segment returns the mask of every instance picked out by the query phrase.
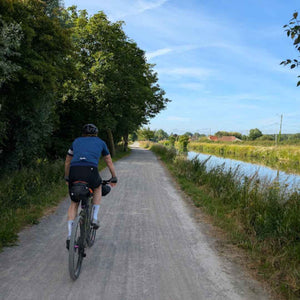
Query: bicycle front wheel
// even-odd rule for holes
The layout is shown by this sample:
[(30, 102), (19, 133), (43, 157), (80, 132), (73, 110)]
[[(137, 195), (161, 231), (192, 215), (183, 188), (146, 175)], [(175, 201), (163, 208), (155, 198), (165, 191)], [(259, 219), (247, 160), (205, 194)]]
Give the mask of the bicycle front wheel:
[(69, 269), (70, 277), (74, 280), (76, 280), (79, 276), (81, 269), (82, 262), (84, 255), (84, 244), (83, 235), (81, 223), (82, 219), (81, 215), (77, 216), (73, 223), (69, 250)]
[(95, 241), (96, 233), (96, 231), (91, 224), (91, 223), (93, 212), (92, 204), (91, 203), (91, 208), (89, 210), (89, 215), (87, 227), (88, 228), (87, 237), (87, 243), (88, 247), (92, 247)]

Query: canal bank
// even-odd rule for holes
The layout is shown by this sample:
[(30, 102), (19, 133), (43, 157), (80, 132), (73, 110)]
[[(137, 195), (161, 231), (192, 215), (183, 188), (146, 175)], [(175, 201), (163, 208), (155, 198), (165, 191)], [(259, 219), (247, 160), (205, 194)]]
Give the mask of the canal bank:
[(275, 291), (284, 295), (288, 299), (299, 299), (300, 293), (300, 217), (300, 195), (297, 191), (290, 194), (283, 191), (278, 184), (270, 185), (261, 185), (260, 181), (249, 177), (245, 180), (236, 180), (236, 173), (233, 169), (225, 170), (223, 165), (208, 170), (205, 164), (197, 159), (189, 160), (183, 156), (178, 156), (175, 149), (169, 149), (160, 145), (153, 145), (151, 150), (161, 157), (183, 191), (193, 200), (194, 204), (211, 217), (214, 224), (222, 229), (227, 237), (229, 243), (245, 250), (248, 256), (256, 266), (258, 276), (267, 281)]

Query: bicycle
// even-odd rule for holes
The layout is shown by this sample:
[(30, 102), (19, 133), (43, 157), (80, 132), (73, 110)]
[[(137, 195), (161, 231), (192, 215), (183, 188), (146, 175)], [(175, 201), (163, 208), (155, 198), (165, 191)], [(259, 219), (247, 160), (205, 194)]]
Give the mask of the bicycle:
[[(69, 270), (70, 276), (74, 281), (79, 277), (81, 269), (83, 258), (86, 257), (85, 249), (88, 247), (92, 247), (95, 241), (96, 231), (91, 224), (93, 212), (93, 190), (89, 188), (88, 183), (83, 181), (78, 181), (73, 183), (70, 193), (74, 194), (72, 196), (76, 197), (81, 203), (81, 210), (78, 216), (76, 217), (72, 226), (72, 231), (70, 240), (69, 251)], [(102, 180), (102, 196), (107, 195), (111, 189), (108, 183), (110, 183), (110, 180)]]

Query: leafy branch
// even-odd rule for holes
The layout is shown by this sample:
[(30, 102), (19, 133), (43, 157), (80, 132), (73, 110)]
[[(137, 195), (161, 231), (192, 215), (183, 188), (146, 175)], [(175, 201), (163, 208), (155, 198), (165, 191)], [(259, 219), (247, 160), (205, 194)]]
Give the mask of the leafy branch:
[[(285, 31), (288, 37), (292, 39), (296, 49), (300, 52), (300, 21), (298, 18), (298, 12), (295, 12), (292, 19), (290, 20), (289, 24), (284, 25), (283, 28), (286, 28)], [(285, 59), (287, 60), (281, 62), (280, 65), (284, 65), (285, 66), (289, 65), (291, 69), (295, 69), (294, 68), (299, 66), (300, 65), (300, 61), (297, 59)], [(300, 85), (300, 81), (298, 81), (297, 86), (299, 86)], [(299, 75), (298, 78), (300, 77)]]

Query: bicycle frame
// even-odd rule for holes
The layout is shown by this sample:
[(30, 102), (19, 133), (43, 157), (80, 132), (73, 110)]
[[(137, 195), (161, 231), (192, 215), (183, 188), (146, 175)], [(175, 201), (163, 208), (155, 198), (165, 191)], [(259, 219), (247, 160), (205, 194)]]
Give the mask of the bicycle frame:
[(82, 200), (81, 203), (81, 210), (79, 214), (81, 218), (80, 224), (81, 230), (81, 231), (83, 234), (82, 239), (83, 237), (83, 245), (85, 249), (88, 245), (89, 247), (89, 241), (90, 237), (91, 225), (92, 208), (92, 204), (93, 196), (89, 197), (88, 199), (84, 204)]

